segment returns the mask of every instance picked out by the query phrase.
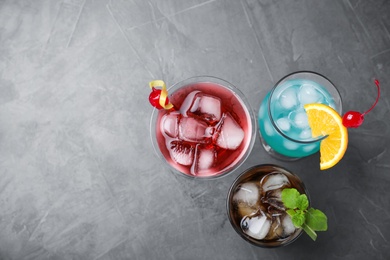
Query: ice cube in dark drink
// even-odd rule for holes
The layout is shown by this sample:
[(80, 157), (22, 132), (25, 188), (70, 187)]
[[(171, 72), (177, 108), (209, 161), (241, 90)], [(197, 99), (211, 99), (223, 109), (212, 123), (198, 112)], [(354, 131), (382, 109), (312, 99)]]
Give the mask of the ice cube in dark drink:
[(273, 165), (261, 165), (250, 168), (240, 175), (235, 181), (231, 187), (228, 197), (227, 204), (229, 220), (236, 231), (246, 240), (256, 245), (264, 247), (275, 247), (289, 244), (293, 241), (301, 234), (302, 230), (295, 227), (292, 222), (291, 217), (288, 215), (281, 199), (281, 193), (284, 188), (295, 188), (301, 193), (307, 194), (304, 185), (297, 176), (280, 167)]
[(189, 176), (205, 178), (224, 175), (242, 162), (248, 154), (253, 145), (253, 135), (254, 129), (253, 118), (241, 98), (231, 89), (220, 84), (212, 82), (195, 82), (184, 85), (170, 93), (169, 99), (176, 109), (170, 110), (160, 110), (157, 115), (156, 140), (160, 151), (166, 161), (176, 170)]

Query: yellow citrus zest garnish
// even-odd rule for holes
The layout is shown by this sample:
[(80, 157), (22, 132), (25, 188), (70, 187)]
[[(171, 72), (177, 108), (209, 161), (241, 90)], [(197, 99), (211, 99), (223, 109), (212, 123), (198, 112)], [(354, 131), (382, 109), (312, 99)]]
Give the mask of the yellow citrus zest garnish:
[(346, 151), (348, 143), (348, 132), (346, 127), (342, 123), (342, 119), (337, 111), (327, 105), (315, 103), (305, 105), (304, 107), (308, 116), (308, 121), (312, 131), (312, 137), (328, 136), (320, 142), (320, 169), (323, 170), (331, 168), (341, 160)]

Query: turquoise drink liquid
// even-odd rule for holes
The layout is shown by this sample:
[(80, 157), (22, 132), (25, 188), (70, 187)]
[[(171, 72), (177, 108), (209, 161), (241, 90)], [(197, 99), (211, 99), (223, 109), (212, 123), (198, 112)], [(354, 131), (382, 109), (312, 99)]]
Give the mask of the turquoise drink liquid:
[(258, 119), (258, 123), (263, 145), (269, 152), (289, 158), (299, 158), (311, 155), (319, 151), (320, 142), (324, 137), (313, 139), (311, 135), (311, 130), (309, 126), (306, 113), (303, 106), (310, 103), (320, 103), (325, 104), (341, 112), (341, 100), (336, 89), (333, 87), (337, 95), (336, 99), (329, 93), (328, 88), (314, 80), (297, 76), (290, 79), (283, 80), (272, 90), (268, 93), (262, 102), (259, 110)]

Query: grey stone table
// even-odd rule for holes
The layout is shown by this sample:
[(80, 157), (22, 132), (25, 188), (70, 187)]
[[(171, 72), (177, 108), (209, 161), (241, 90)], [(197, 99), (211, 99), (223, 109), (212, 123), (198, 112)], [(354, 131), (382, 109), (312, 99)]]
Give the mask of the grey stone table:
[[(382, 0), (375, 1), (345, 0), (340, 1), (304, 0), (239, 0), (235, 1), (209, 0), (122, 1), (110, 0), (0, 0), (0, 259), (301, 259), (390, 259), (390, 253), (390, 92), (390, 1)], [(246, 162), (235, 172), (223, 178), (211, 181), (191, 180), (171, 173), (155, 155), (149, 137), (149, 120), (152, 110), (147, 101), (149, 80), (164, 79), (168, 85), (195, 75), (213, 75), (232, 82), (246, 95), (255, 114), (262, 99), (276, 81), (287, 74), (299, 70), (312, 70), (323, 74), (332, 80), (341, 92), (345, 110), (366, 111), (377, 97), (373, 79), (378, 77), (382, 86), (382, 95), (377, 107), (367, 116), (362, 128), (349, 130), (349, 147), (342, 161), (330, 170), (319, 171), (319, 154), (294, 162), (277, 161), (264, 152), (257, 135), (255, 146)], [(315, 243), (306, 234), (289, 246), (276, 249), (264, 249), (253, 246), (241, 239), (232, 228), (226, 216), (225, 202), (228, 189), (239, 173), (248, 167), (262, 163), (276, 163), (298, 173), (310, 191), (313, 205), (323, 210), (329, 217), (329, 231), (320, 233)]]

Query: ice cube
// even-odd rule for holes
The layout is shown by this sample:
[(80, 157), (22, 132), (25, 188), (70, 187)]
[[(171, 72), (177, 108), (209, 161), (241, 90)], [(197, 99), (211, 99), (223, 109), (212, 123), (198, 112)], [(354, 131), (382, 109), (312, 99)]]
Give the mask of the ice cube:
[(282, 217), (283, 235), (287, 237), (288, 236), (295, 232), (296, 228), (293, 223), (290, 216), (287, 214), (286, 214)]
[(284, 174), (280, 173), (272, 173), (265, 175), (260, 182), (262, 191), (265, 192), (272, 190), (280, 189), (281, 188), (285, 186), (290, 185), (290, 183), (288, 179)]
[(286, 139), (283, 142), (283, 146), (287, 149), (291, 151), (298, 149), (299, 145), (296, 143), (290, 140)]
[(267, 191), (263, 197), (262, 198), (262, 202), (265, 203), (269, 204), (268, 211), (272, 216), (279, 215), (281, 215), (285, 210), (285, 208), (281, 198), (282, 189), (273, 189), (268, 191)]
[(160, 124), (161, 128), (161, 132), (166, 134), (168, 136), (174, 138), (178, 136), (178, 126), (180, 114), (179, 112), (173, 112), (164, 115), (161, 120), (162, 123)]
[(281, 118), (276, 121), (276, 122), (278, 126), (280, 129), (281, 130), (285, 132), (289, 131), (291, 127), (290, 122), (287, 118)]
[(281, 223), (280, 216), (273, 216), (271, 219), (271, 225), (270, 230), (266, 238), (268, 240), (273, 240), (278, 239), (283, 237), (283, 228)]
[(286, 109), (290, 109), (296, 106), (297, 106), (298, 102), (297, 94), (295, 89), (293, 88), (287, 88), (287, 89), (283, 91), (280, 95), (279, 100), (280, 105), (284, 108)]
[(201, 149), (198, 153), (197, 161), (198, 167), (198, 169), (202, 170), (209, 169), (214, 164), (216, 157), (216, 153), (215, 149)]
[(217, 141), (216, 141), (218, 146), (225, 149), (234, 150), (238, 148), (242, 142), (244, 138), (244, 132), (240, 126), (233, 118), (230, 114), (231, 113), (227, 113), (222, 116), (221, 120), (218, 124), (218, 126), (221, 122), (221, 127), (219, 128), (217, 127), (220, 131), (216, 134), (218, 135)]
[(273, 190), (270, 190), (266, 192), (265, 196), (268, 198), (276, 198), (280, 200), (281, 200), (281, 197), (282, 189), (277, 189)]
[(268, 215), (273, 217), (277, 216), (281, 216), (285, 211), (285, 210), (281, 201), (278, 201), (274, 199), (271, 199), (276, 201), (272, 202), (272, 201), (270, 202), (274, 204), (272, 205), (275, 205), (279, 204), (278, 207), (270, 206), (267, 209), (267, 213)]
[(311, 145), (306, 145), (302, 148), (303, 150), (303, 151), (307, 152), (311, 152), (315, 150), (317, 147), (317, 145), (315, 144), (309, 144)]
[(315, 86), (311, 84), (305, 83), (306, 84), (302, 84), (298, 94), (299, 100), (302, 105), (313, 103), (317, 103), (321, 100), (322, 96), (318, 91)]
[(169, 149), (171, 158), (176, 162), (179, 164), (188, 166), (192, 165), (194, 156), (194, 149), (191, 145), (183, 143), (184, 142), (178, 141), (171, 141)]
[(268, 121), (264, 121), (263, 123), (264, 125), (264, 129), (267, 135), (270, 136), (274, 135), (275, 132), (273, 128), (269, 122)]
[(179, 138), (186, 141), (199, 143), (206, 142), (208, 137), (210, 137), (208, 131), (209, 133), (209, 128), (207, 124), (204, 122), (200, 120), (190, 117), (183, 117), (179, 122)]
[(217, 97), (206, 94), (199, 91), (194, 91), (189, 94), (184, 101), (180, 109), (181, 113), (186, 116), (194, 116), (199, 117), (203, 120), (207, 121), (208, 123), (213, 124), (219, 121), (221, 117), (221, 100)]
[(216, 151), (214, 147), (205, 147), (200, 145), (196, 145), (194, 161), (193, 165), (191, 168), (191, 174), (199, 176), (203, 174), (213, 166), (216, 160), (217, 156), (217, 155)]
[(273, 197), (269, 197), (271, 198), (264, 198), (263, 201), (265, 203), (267, 203), (271, 206), (268, 209), (269, 213), (274, 214), (270, 211), (272, 210), (273, 211), (278, 215), (284, 211), (285, 211), (285, 208), (283, 202), (282, 203), (281, 199)]
[[(184, 100), (179, 110), (182, 115), (186, 117), (189, 116), (187, 113), (191, 108), (194, 104), (194, 103), (197, 99), (194, 97), (201, 91), (194, 91), (190, 93), (189, 93)], [(196, 103), (195, 106), (197, 106)]]
[(297, 110), (299, 111), (295, 111), (290, 114), (290, 119), (293, 121), (295, 126), (302, 129), (310, 127), (309, 126), (307, 113), (303, 110)]
[(244, 218), (241, 222), (241, 227), (244, 233), (245, 233), (251, 237), (260, 240), (265, 238), (270, 230), (271, 225), (271, 221), (264, 215), (260, 215), (262, 216), (248, 217), (244, 217)]
[(193, 107), (191, 110), (193, 113), (192, 109), (196, 109), (197, 110), (193, 111), (195, 112), (199, 111), (203, 118), (208, 121), (213, 121), (215, 122), (220, 120), (221, 116), (221, 103), (220, 99), (216, 97), (203, 94), (202, 96), (198, 95), (199, 101), (199, 106), (196, 108), (197, 107)]
[(312, 137), (312, 133), (310, 128), (307, 128), (303, 129), (299, 135), (299, 137), (301, 140), (305, 140), (313, 138)]
[(246, 204), (242, 203), (237, 205), (237, 211), (240, 218), (243, 218), (247, 216), (253, 216), (257, 214), (258, 212), (258, 208), (254, 206), (250, 206)]
[(251, 182), (247, 182), (242, 184), (238, 187), (236, 192), (233, 197), (233, 201), (239, 204), (243, 203), (252, 206), (256, 204), (259, 198), (259, 188), (255, 183)]

